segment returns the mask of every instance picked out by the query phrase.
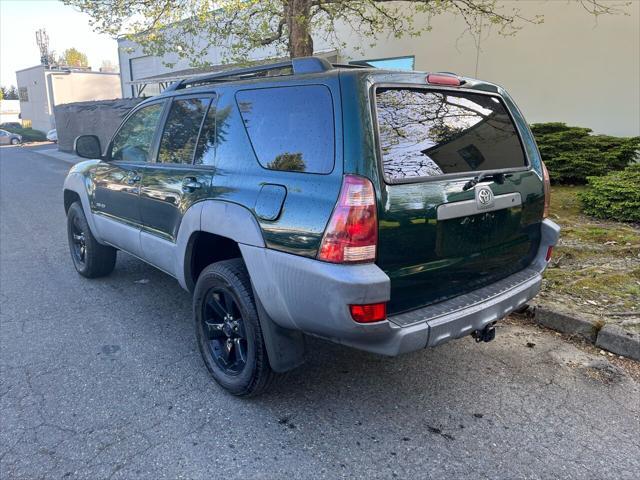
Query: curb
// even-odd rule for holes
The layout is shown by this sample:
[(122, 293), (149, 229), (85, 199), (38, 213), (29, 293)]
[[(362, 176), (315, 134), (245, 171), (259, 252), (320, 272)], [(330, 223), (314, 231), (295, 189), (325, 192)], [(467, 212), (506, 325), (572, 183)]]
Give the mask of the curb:
[(595, 345), (603, 349), (608, 350), (617, 354), (640, 361), (640, 334), (629, 332), (617, 325), (606, 325), (599, 331)]
[(83, 160), (83, 159), (73, 154), (68, 153), (59, 151), (57, 148), (50, 148), (52, 149), (40, 150), (32, 150), (32, 152), (47, 157), (52, 158), (63, 161), (70, 164), (75, 164)]
[(541, 307), (536, 307), (534, 315), (535, 323), (560, 332), (581, 337), (600, 348), (625, 357), (640, 361), (640, 335), (626, 331), (618, 325), (604, 325), (599, 321), (570, 315)]

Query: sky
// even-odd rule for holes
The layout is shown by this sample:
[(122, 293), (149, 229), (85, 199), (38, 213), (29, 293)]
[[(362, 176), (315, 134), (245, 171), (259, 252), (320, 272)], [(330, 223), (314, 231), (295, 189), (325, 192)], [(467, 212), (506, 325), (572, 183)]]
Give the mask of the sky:
[(90, 65), (97, 71), (103, 60), (110, 60), (114, 65), (118, 65), (117, 41), (110, 37), (93, 32), (89, 24), (87, 15), (79, 12), (57, 0), (0, 0), (0, 82), (2, 86), (16, 85), (15, 71), (38, 65), (40, 61), (39, 49), (36, 43), (35, 32), (42, 27), (47, 31), (50, 44), (49, 48), (59, 54), (68, 48), (74, 47), (87, 55)]

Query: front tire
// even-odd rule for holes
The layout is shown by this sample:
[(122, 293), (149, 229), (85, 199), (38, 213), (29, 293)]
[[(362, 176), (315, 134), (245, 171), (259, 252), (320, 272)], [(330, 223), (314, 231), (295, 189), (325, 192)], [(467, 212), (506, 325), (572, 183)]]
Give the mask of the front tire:
[(258, 395), (267, 389), (276, 375), (270, 367), (248, 273), (242, 259), (231, 259), (212, 264), (205, 268), (199, 276), (194, 292), (193, 307), (197, 342), (205, 365), (216, 382), (233, 395), (246, 397)]
[(81, 205), (79, 202), (74, 202), (69, 208), (67, 215), (67, 226), (68, 240), (71, 256), (75, 267), (78, 273), (83, 276), (89, 278), (96, 278), (108, 275), (113, 271), (116, 262), (117, 252), (115, 248), (100, 244), (91, 233), (88, 223)]
[(12, 144), (10, 145), (14, 145), (14, 146), (19, 144), (21, 142), (16, 138), (12, 138), (10, 143)]

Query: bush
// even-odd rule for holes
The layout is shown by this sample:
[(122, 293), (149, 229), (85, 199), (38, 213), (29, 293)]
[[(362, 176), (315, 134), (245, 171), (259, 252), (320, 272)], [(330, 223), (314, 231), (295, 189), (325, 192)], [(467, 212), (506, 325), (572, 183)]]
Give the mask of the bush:
[(622, 170), (633, 160), (640, 148), (640, 137), (616, 137), (604, 135), (592, 135), (592, 129), (568, 126), (563, 123), (542, 123), (531, 126), (543, 160), (549, 170), (551, 181), (555, 183), (584, 184), (589, 176), (602, 176), (614, 171)]
[(584, 191), (579, 193), (583, 211), (588, 214), (596, 217), (631, 222), (640, 222), (640, 163), (635, 163), (624, 170), (616, 172), (600, 177), (588, 177), (588, 188)]
[(6, 128), (7, 131), (21, 135), (24, 142), (45, 141), (46, 139), (46, 135), (44, 132), (30, 128)]

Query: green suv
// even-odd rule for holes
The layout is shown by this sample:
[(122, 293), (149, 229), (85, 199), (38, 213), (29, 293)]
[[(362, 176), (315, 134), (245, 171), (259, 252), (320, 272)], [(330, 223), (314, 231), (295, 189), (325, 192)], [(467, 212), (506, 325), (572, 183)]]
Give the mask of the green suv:
[(131, 254), (175, 277), (183, 288), (192, 291), (196, 338), (206, 366), (219, 384), (233, 394), (247, 396), (262, 392), (278, 374), (299, 366), (305, 359), (304, 333), (391, 357), (471, 334), (480, 342), (493, 339), (495, 322), (526, 303), (540, 291), (541, 277), (559, 235), (559, 226), (545, 218), (549, 200), (548, 177), (529, 127), (508, 94), (498, 86), (457, 75), (391, 71), (331, 64), (313, 56), (286, 62), (202, 76), (177, 82), (160, 95), (142, 102), (131, 111), (104, 150), (96, 136), (80, 136), (74, 144), (77, 155), (91, 159), (73, 166), (65, 181), (64, 196), (71, 256), (79, 274), (91, 278), (107, 275), (114, 269), (117, 249)]

